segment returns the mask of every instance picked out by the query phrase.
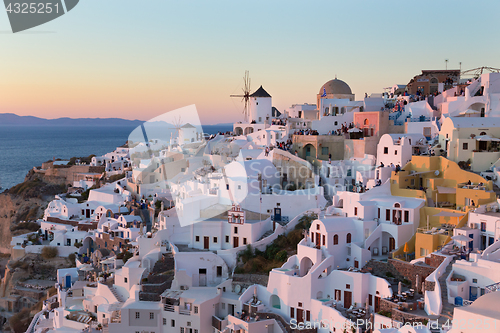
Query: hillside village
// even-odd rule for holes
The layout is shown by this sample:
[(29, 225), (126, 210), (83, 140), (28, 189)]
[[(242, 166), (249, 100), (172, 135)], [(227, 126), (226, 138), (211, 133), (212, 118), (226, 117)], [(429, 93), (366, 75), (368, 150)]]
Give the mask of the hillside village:
[[(33, 212), (10, 240), (10, 256), (1, 286), (0, 310), (4, 330), (33, 333), (69, 332), (174, 333), (392, 332), (478, 332), (463, 323), (480, 321), (484, 332), (497, 332), (500, 325), (500, 293), (500, 206), (498, 201), (500, 160), (500, 72), (483, 69), (474, 76), (464, 78), (458, 70), (424, 70), (405, 85), (398, 84), (358, 100), (347, 83), (335, 77), (319, 88), (315, 104), (295, 104), (281, 111), (273, 107), (272, 96), (262, 86), (248, 95), (248, 108), (243, 120), (234, 124), (232, 132), (206, 135), (198, 124), (181, 121), (171, 137), (143, 136), (141, 140), (132, 135), (127, 144), (105, 155), (61, 161), (54, 159), (30, 171), (30, 182), (56, 183), (47, 194), (55, 195), (41, 212)], [(29, 189), (14, 189), (25, 194)]]

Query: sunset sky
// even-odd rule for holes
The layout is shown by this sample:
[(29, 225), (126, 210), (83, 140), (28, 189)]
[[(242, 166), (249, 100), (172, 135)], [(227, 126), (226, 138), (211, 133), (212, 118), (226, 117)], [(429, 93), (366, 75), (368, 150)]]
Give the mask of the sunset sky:
[(81, 0), (79, 4), (69, 13), (53, 21), (22, 33), (12, 34), (6, 12), (0, 9), (0, 113), (9, 112), (46, 118), (71, 117), (116, 117), (146, 120), (180, 107), (195, 103), (203, 123), (210, 124), (242, 120), (242, 102), (238, 99), (231, 99), (228, 95), (242, 92), (244, 70), (249, 70), (253, 91), (261, 85), (273, 96), (273, 105), (281, 110), (295, 103), (315, 103), (320, 86), (336, 76), (348, 83), (359, 100), (366, 93), (381, 92), (384, 87), (406, 83), (423, 69), (445, 69), (445, 59), (449, 59), (448, 68), (470, 69), (481, 66), (500, 67), (500, 37), (498, 23), (499, 1), (310, 1), (245, 1)]

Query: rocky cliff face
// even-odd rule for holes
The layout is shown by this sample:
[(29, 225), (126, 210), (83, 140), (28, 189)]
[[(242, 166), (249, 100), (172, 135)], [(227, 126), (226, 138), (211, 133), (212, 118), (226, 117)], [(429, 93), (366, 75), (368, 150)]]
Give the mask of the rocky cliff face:
[(44, 210), (49, 202), (53, 199), (55, 194), (66, 192), (66, 186), (62, 183), (52, 180), (46, 181), (43, 176), (30, 172), (26, 177), (24, 182), (17, 185), (7, 190), (0, 194), (0, 253), (10, 253), (11, 248), (10, 243), (13, 235), (20, 235), (29, 231), (17, 228), (18, 223), (21, 221), (35, 220), (42, 217)]

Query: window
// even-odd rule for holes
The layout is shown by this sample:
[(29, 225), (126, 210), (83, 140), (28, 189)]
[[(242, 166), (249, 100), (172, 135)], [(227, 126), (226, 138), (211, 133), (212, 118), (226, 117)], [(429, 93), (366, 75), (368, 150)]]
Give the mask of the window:
[(318, 224), (316, 224), (316, 230), (320, 230), (320, 225)]
[(473, 278), (475, 279), (472, 279), (473, 284), (474, 283), (477, 283), (477, 279)]
[(348, 233), (346, 237), (346, 243), (349, 243), (347, 244), (351, 243), (351, 233)]
[[(185, 331), (184, 327), (181, 327), (180, 329), (180, 333), (185, 333)], [(138, 331), (137, 333), (139, 333)]]
[(222, 266), (217, 266), (217, 277), (221, 277), (222, 275)]
[(229, 190), (229, 184), (226, 184), (226, 189)]
[(394, 155), (397, 155), (398, 151), (396, 149), (394, 152)]
[(217, 243), (218, 242), (218, 238), (217, 237), (213, 237), (213, 243)]
[(409, 211), (404, 211), (404, 222), (409, 222)]
[(167, 319), (165, 318), (163, 318), (163, 325), (166, 325), (167, 321)]
[(368, 119), (364, 119), (364, 125), (369, 125), (369, 120)]
[(246, 245), (247, 243), (247, 238), (243, 238), (243, 244)]
[(298, 302), (298, 307), (302, 307), (302, 305), (303, 307), (302, 302)]
[(198, 306), (194, 306), (194, 313), (197, 314), (198, 312)]
[(228, 243), (229, 243), (229, 237), (227, 234), (225, 237), (225, 242)]
[(335, 120), (334, 125), (337, 126), (338, 124), (337, 120), (336, 122)]
[(372, 302), (372, 296), (370, 293), (368, 298), (369, 302), (369, 306), (373, 306), (372, 305), (373, 300)]
[(154, 318), (154, 313), (152, 312), (150, 312), (150, 320), (153, 320)]
[(329, 148), (327, 147), (322, 147), (322, 155), (328, 155), (329, 153)]
[(97, 313), (98, 309), (97, 311), (98, 307), (96, 306), (94, 306), (94, 312)]
[(241, 190), (241, 185), (238, 185), (238, 190)]
[(378, 219), (380, 219), (381, 213), (381, 211), (379, 207), (378, 209)]
[(390, 210), (388, 209), (386, 209), (386, 221), (390, 221)]
[(481, 222), (481, 231), (484, 232), (486, 231), (486, 223), (485, 222)]
[(308, 310), (306, 310), (306, 321), (309, 322), (310, 320), (310, 311)]
[(314, 242), (314, 232), (311, 232), (311, 241)]
[(322, 235), (322, 241), (323, 245), (326, 245), (326, 239), (325, 235)]
[(388, 154), (388, 147), (384, 147), (384, 154)]
[(200, 241), (200, 237), (199, 236), (195, 236), (195, 241), (198, 242)]
[(354, 215), (357, 216), (358, 210), (358, 208), (356, 207), (354, 207)]
[(238, 227), (234, 227), (234, 234), (237, 234), (238, 232)]
[(463, 150), (468, 150), (468, 143), (463, 143)]
[(350, 284), (346, 284), (346, 289), (350, 289)]
[(124, 283), (127, 283), (128, 281), (127, 277), (124, 277)]
[(333, 241), (334, 245), (338, 245), (338, 236), (336, 233), (333, 238)]
[(138, 319), (140, 319), (140, 312), (136, 312), (135, 314), (135, 318)]
[(294, 318), (295, 314), (294, 308), (292, 307), (290, 307), (290, 317), (293, 318)]

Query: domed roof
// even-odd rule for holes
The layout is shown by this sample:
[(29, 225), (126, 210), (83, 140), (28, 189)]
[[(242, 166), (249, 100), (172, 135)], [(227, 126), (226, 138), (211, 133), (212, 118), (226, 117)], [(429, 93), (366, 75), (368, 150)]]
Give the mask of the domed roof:
[(327, 94), (352, 94), (351, 90), (348, 84), (343, 81), (336, 78), (334, 79), (329, 81), (324, 84), (321, 88), (319, 92), (320, 95)]

